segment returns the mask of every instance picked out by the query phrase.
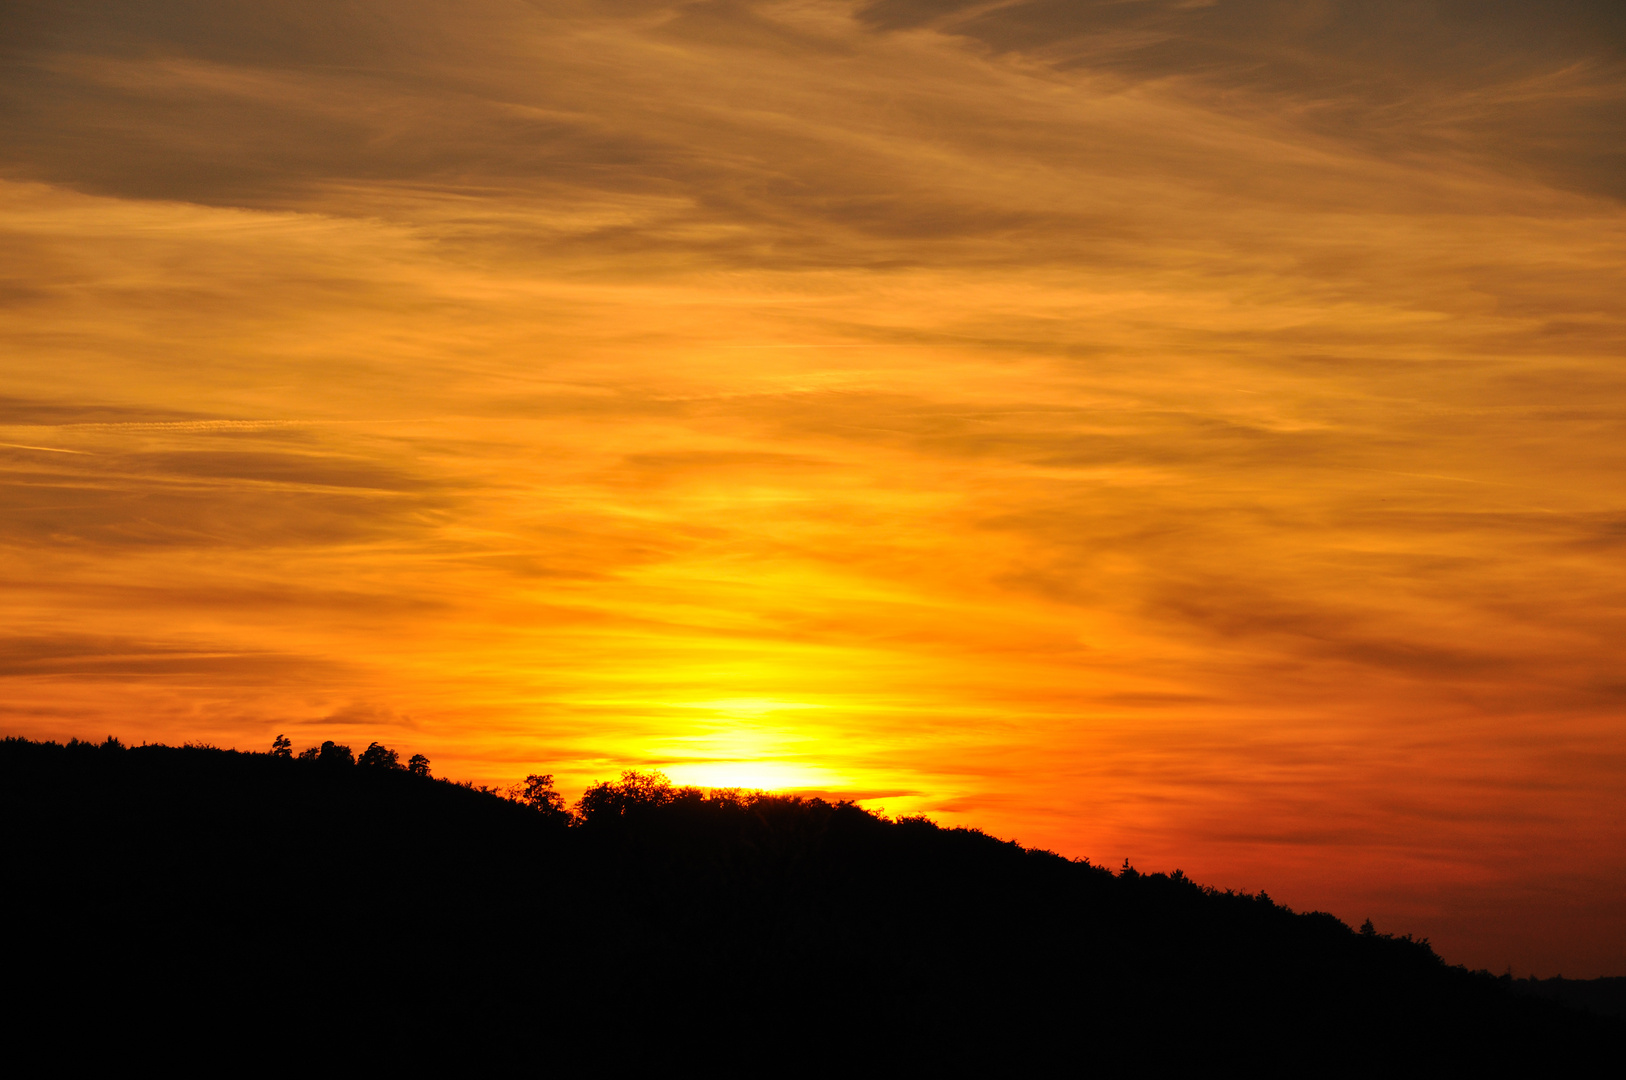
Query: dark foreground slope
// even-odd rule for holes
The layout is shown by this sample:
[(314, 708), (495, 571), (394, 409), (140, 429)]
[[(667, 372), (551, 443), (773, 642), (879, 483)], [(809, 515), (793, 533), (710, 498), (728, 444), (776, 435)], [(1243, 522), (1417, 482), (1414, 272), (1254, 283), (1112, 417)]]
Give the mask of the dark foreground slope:
[(0, 797), (11, 982), (29, 989), (22, 1025), (72, 1018), (81, 1038), (173, 1050), (201, 1031), (261, 1053), (518, 1057), (532, 1066), (653, 1060), (794, 1071), (800, 1065), (931, 1068), (1038, 1064), (1078, 1073), (1129, 1062), (1167, 1072), (1236, 1061), (1266, 1072), (1362, 1073), (1426, 1067), (1551, 1065), (1619, 1043), (1620, 1024), (1508, 992), (1501, 981), (1443, 965), (1424, 943), (1354, 932), (1327, 914), (1295, 914), (1264, 899), (1208, 891), (1179, 876), (1119, 874), (923, 821), (886, 822), (848, 804), (606, 787), (586, 823), (575, 825), (492, 795), (405, 772), (203, 749), (66, 747), (9, 740), (0, 745)]

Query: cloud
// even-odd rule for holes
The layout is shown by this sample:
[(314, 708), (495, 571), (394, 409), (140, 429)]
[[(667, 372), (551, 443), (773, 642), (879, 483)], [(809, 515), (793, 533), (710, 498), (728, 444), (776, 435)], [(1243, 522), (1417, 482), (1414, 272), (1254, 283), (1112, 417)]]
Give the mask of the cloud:
[(181, 679), (219, 684), (260, 682), (293, 679), (331, 670), (331, 662), (315, 658), (275, 654), (232, 647), (222, 643), (183, 642), (75, 634), (47, 636), (7, 635), (0, 639), (0, 677), (62, 680)]
[[(1363, 157), (1462, 153), (1548, 171), (1572, 187), (1614, 190), (1606, 133), (1618, 124), (1618, 62), (1589, 24), (1614, 16), (1577, 5), (1543, 48), (1509, 46), (1527, 39), (1512, 8), (1464, 23), (1455, 9), (1392, 5), (1379, 17), (1336, 4), (1308, 23), (1270, 5), (1020, 4), (962, 10), (945, 23), (925, 9), (871, 8), (855, 24), (837, 7), (700, 3), (642, 10), (486, 1), (475, 5), (358, 4), (331, 11), (303, 4), (147, 5), (136, 18), (122, 5), (34, 6), (0, 77), (9, 174), (110, 194), (238, 206), (418, 217), (429, 202), (456, 216), (462, 237), (524, 249), (529, 235), (583, 254), (629, 252), (751, 266), (860, 265), (1009, 259), (1012, 239), (1023, 239), (1023, 262), (1128, 259), (1159, 224), (1146, 199), (1175, 208), (1158, 188), (1172, 174), (1261, 198), (1289, 183), (1299, 199), (1336, 190), (1338, 174), (1370, 169)], [(1008, 52), (1032, 52), (1080, 80), (1115, 72), (1160, 88), (1172, 77), (1197, 80), (1190, 93), (1097, 96), (1087, 108), (1040, 91), (1043, 82), (965, 54), (953, 39), (866, 34), (865, 21), (889, 28), (924, 21)]]
[(318, 726), (328, 730), (378, 727), (382, 726), (394, 730), (409, 729), (413, 726), (409, 717), (403, 716), (389, 708), (366, 702), (354, 702), (328, 715), (319, 718), (296, 721), (303, 726)]
[(1444, 0), (1383, 2), (1271, 0), (1196, 4), (1173, 0), (1024, 0), (1013, 3), (976, 4), (959, 0), (879, 0), (858, 9), (858, 20), (886, 31), (931, 26), (1004, 52), (1024, 53), (1063, 69), (1115, 75), (1135, 83), (1180, 80), (1207, 94), (1258, 94), (1256, 106), (1290, 113), (1315, 130), (1396, 152), (1450, 148), (1580, 190), (1626, 197), (1626, 160), (1609, 135), (1625, 122), (1626, 16), (1608, 0), (1576, 0), (1541, 6)]
[[(271, 446), (260, 449), (180, 447), (139, 451), (109, 443), (105, 420), (97, 420), (87, 443), (85, 428), (57, 430), (58, 441), (79, 442), (65, 454), (47, 454), (25, 447), (0, 447), (0, 489), (10, 510), (0, 528), (0, 543), (104, 547), (257, 547), (291, 544), (330, 544), (396, 532), (404, 523), (450, 513), (456, 501), (444, 482), (348, 455), (277, 446), (279, 429), (271, 428)], [(229, 427), (216, 431), (203, 422), (136, 424), (134, 434), (148, 441), (207, 440), (246, 434)], [(72, 413), (75, 417), (122, 415), (118, 410), (89, 407)], [(129, 425), (116, 425), (112, 431), (130, 431)]]
[[(11, 3), (0, 28), (0, 641), (8, 730), (62, 735), (70, 717), (99, 731), (257, 746), (303, 719), (383, 738), (399, 727), (473, 780), (508, 783), (530, 768), (582, 784), (714, 739), (741, 762), (766, 747), (919, 810), (1115, 864), (1125, 853), (1359, 918), (1378, 881), (1419, 934), (1444, 910), (1402, 898), (1442, 878), (1516, 894), (1554, 867), (1590, 866), (1618, 894), (1626, 870), (1594, 851), (1599, 822), (1621, 820), (1618, 642), (1626, 625), (1626, 579), (1620, 565), (1626, 219), (1619, 204), (1620, 16), (1602, 4), (1054, 3), (235, 2), (79, 3)], [(808, 703), (756, 728), (696, 705), (726, 699)], [(1451, 957), (1489, 963), (1464, 930)]]
[(14, 396), (0, 396), (0, 427), (53, 427), (68, 424), (122, 424), (183, 423), (202, 419), (196, 415), (147, 405), (127, 406), (67, 400), (44, 400)]

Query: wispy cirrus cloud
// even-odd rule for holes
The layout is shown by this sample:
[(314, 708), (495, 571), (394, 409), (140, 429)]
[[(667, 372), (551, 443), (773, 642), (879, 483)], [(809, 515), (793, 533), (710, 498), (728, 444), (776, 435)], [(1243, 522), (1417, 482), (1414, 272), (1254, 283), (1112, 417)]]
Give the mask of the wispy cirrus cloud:
[[(1434, 936), (1454, 959), (1603, 971), (1619, 954), (1605, 919), (1626, 869), (1598, 846), (1619, 834), (1622, 426), (1626, 222), (1616, 164), (1622, 89), (1619, 19), (1611, 5), (946, 2), (69, 3), (10, 5), (0, 37), (0, 542), (7, 723), (37, 735), (96, 730), (258, 745), (280, 730), (409, 744), (455, 775), (505, 782), (544, 764), (569, 788), (636, 764), (855, 792), (1108, 862), (1125, 856)], [(1463, 921), (1489, 894), (1546, 920), (1522, 940)], [(1586, 896), (1542, 891), (1557, 866)]]

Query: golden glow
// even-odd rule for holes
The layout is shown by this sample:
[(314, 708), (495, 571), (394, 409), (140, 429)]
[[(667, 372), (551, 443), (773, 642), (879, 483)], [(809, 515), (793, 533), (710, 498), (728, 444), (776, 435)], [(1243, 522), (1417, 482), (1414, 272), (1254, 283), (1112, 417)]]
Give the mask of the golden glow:
[(664, 736), (653, 739), (644, 750), (675, 783), (712, 789), (835, 792), (851, 786), (851, 778), (820, 763), (826, 750), (819, 740), (782, 714), (787, 711), (818, 709), (819, 705), (762, 698), (737, 698), (674, 703), (669, 707), (679, 710), (661, 725)]
[[(1580, 975), (1626, 971), (1626, 690), (1619, 650), (1626, 633), (1626, 211), (1597, 146), (1618, 144), (1615, 61), (1509, 51), (1484, 71), (1367, 43), (1389, 66), (1370, 80), (1281, 66), (1308, 48), (1291, 27), (1224, 24), (1246, 5), (1122, 5), (1134, 34), (1026, 37), (1019, 11), (904, 4), (475, 3), (268, 6), (305, 35), (170, 12), (53, 25), (7, 73), (0, 179), (0, 717), (9, 733), (267, 745), (278, 732), (428, 753), (438, 774), (500, 784), (549, 770), (568, 793), (629, 768), (660, 768), (680, 784), (798, 790), (936, 818), (1113, 864), (1122, 859), (1431, 937), (1453, 961)], [(1210, 39), (1270, 46), (1238, 68), (1178, 59)]]
[(675, 707), (707, 710), (721, 716), (732, 718), (753, 719), (781, 711), (819, 708), (823, 706), (810, 703), (782, 701), (766, 698), (733, 698), (710, 701), (700, 701), (673, 703)]
[(709, 789), (734, 789), (791, 792), (812, 790), (821, 792), (839, 790), (846, 786), (844, 777), (829, 770), (770, 761), (744, 761), (734, 762), (715, 760), (690, 765), (681, 763), (669, 766), (666, 771), (676, 784), (697, 786)]

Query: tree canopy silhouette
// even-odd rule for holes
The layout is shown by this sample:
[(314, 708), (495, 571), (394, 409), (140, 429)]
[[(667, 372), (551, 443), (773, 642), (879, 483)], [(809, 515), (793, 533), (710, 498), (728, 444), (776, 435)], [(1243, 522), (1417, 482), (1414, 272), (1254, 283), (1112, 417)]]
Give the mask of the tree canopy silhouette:
[(609, 820), (647, 813), (683, 800), (696, 801), (703, 798), (704, 793), (696, 787), (676, 788), (660, 771), (642, 772), (626, 769), (618, 782), (600, 782), (586, 790), (577, 805), (577, 812), (585, 823), (602, 825)]
[(563, 823), (571, 822), (571, 816), (566, 807), (563, 795), (555, 790), (552, 774), (531, 774), (510, 792), (510, 797), (551, 819)]
[(1613, 1047), (1620, 1025), (1443, 962), (1426, 943), (1283, 907), (1266, 897), (1205, 888), (1182, 874), (1107, 869), (916, 817), (888, 820), (849, 802), (676, 786), (658, 773), (630, 771), (586, 790), (571, 816), (546, 772), (503, 793), (432, 779), (375, 742), (360, 757), (330, 740), (295, 757), (204, 748), (0, 742), (0, 821), (14, 938), (12, 982), (32, 988), (26, 1008), (71, 1008), (135, 1037), (184, 1016), (263, 1040), (244, 1020), (279, 1014), (288, 1004), (394, 1046), (444, 1041), (591, 1067), (608, 1053), (702, 1059), (719, 1068), (814, 1066), (897, 1070), (1195, 1068), (1237, 1063), (1262, 1072), (1338, 1073), (1524, 1065), (1549, 1071)]
[(394, 769), (401, 768), (398, 753), (394, 750), (386, 747), (375, 741), (370, 743), (357, 760), (357, 764), (366, 767)]
[(355, 764), (355, 758), (350, 746), (337, 744), (330, 740), (315, 747), (307, 748), (298, 755), (299, 759), (314, 761), (330, 766)]

